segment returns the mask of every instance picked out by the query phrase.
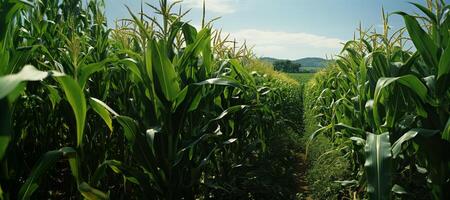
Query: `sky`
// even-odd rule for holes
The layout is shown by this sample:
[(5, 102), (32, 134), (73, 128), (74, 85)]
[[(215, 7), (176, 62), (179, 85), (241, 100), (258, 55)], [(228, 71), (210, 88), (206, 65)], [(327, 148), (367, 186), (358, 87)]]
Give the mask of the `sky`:
[[(297, 59), (307, 57), (330, 57), (339, 53), (342, 47), (342, 43), (353, 38), (354, 33), (360, 22), (364, 28), (374, 27), (381, 31), (382, 23), (382, 8), (389, 13), (401, 10), (410, 13), (419, 12), (408, 1), (425, 4), (425, 0), (206, 0), (206, 19), (221, 18), (214, 22), (214, 28), (219, 29), (241, 42), (245, 41), (251, 46), (258, 57), (271, 57), (287, 59)], [(137, 13), (140, 9), (141, 0), (105, 0), (106, 15), (110, 24), (116, 19), (129, 18), (130, 16), (124, 5), (129, 6), (132, 11)], [(197, 25), (201, 24), (202, 6), (202, 0), (185, 0), (180, 4), (183, 10), (191, 9), (190, 13), (186, 16), (186, 20), (191, 20), (192, 24)], [(389, 20), (391, 28), (395, 30), (404, 26), (402, 18), (396, 15), (392, 15)], [(157, 5), (158, 0), (142, 0), (150, 4)], [(144, 6), (144, 12), (153, 14), (148, 6)]]

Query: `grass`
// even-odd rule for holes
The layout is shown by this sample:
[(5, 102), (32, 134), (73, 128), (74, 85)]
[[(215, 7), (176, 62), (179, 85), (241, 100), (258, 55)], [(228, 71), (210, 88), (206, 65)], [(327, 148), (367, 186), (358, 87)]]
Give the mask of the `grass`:
[[(304, 97), (305, 98), (304, 105), (305, 109), (304, 114), (304, 124), (305, 126), (304, 133), (301, 140), (302, 146), (307, 147), (306, 152), (306, 166), (307, 166), (305, 178), (308, 184), (309, 192), (310, 196), (314, 199), (346, 199), (351, 197), (350, 193), (343, 188), (340, 183), (335, 181), (351, 179), (350, 161), (344, 157), (340, 151), (336, 151), (332, 141), (328, 138), (322, 135), (321, 135), (311, 142), (310, 139), (311, 135), (317, 130), (318, 124), (311, 107), (314, 101), (313, 96), (311, 94), (310, 88), (306, 87)], [(304, 76), (307, 74), (292, 74), (299, 77), (311, 79), (311, 76)]]

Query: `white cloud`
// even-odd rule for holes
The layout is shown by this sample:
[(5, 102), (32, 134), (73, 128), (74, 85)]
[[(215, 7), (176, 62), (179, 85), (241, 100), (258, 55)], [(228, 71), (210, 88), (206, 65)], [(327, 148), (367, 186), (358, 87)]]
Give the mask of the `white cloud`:
[[(227, 14), (235, 12), (237, 8), (238, 4), (238, 0), (205, 0), (206, 10), (208, 12), (212, 12), (218, 14)], [(182, 3), (191, 8), (203, 8), (203, 0), (184, 0)]]
[(344, 41), (340, 39), (322, 36), (308, 33), (297, 32), (270, 31), (254, 29), (246, 29), (233, 32), (230, 32), (230, 36), (235, 38), (239, 41), (246, 41), (248, 45), (254, 45), (254, 51), (259, 56), (271, 56), (281, 58), (286, 58), (295, 59), (303, 57), (314, 56), (322, 57), (333, 54), (334, 55), (338, 53), (341, 48)]

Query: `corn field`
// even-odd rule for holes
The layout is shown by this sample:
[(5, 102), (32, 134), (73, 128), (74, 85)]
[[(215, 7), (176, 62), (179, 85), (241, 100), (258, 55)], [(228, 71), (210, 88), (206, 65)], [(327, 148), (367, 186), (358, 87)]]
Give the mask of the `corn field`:
[[(206, 22), (204, 1), (201, 25), (197, 27), (184, 18), (190, 10), (184, 11), (179, 1), (161, 0), (142, 4), (139, 12), (128, 8), (130, 18), (108, 22), (105, 16), (103, 0), (38, 0), (0, 0), (0, 200), (31, 199), (305, 199), (299, 193), (298, 152), (310, 148), (316, 138), (324, 136), (333, 144), (330, 153), (342, 154), (349, 163), (351, 178), (334, 177), (345, 195), (340, 199), (434, 199), (439, 200), (450, 199), (450, 67), (450, 6), (442, 0), (428, 0), (426, 5), (410, 3), (422, 13), (416, 14), (401, 12), (383, 13), (383, 31), (358, 29), (358, 36), (344, 44), (342, 51), (328, 67), (314, 75), (306, 86), (282, 73), (275, 72), (270, 64), (259, 61), (247, 44), (236, 45), (236, 41), (212, 26), (215, 19)], [(304, 146), (296, 140), (305, 132), (304, 108), (314, 116), (313, 121), (317, 126)], [(391, 15), (403, 17), (405, 27), (393, 31), (389, 25)], [(144, 12), (144, 8), (153, 9), (151, 13)]]
[[(310, 136), (311, 142), (321, 133), (332, 141), (335, 147), (334, 151), (342, 152), (351, 162), (353, 180), (338, 180), (349, 189), (351, 199), (418, 199), (425, 196), (425, 199), (450, 199), (450, 116), (450, 27), (449, 6), (443, 1), (428, 1), (428, 5), (411, 4), (421, 11), (420, 15), (410, 14), (401, 11), (389, 14), (383, 12), (384, 30), (381, 34), (371, 30), (358, 29), (359, 37), (346, 43), (341, 53), (330, 67), (316, 75), (314, 80), (309, 83), (308, 93), (313, 101), (308, 101), (308, 109), (312, 110), (320, 127)], [(388, 23), (390, 15), (402, 16), (406, 27), (392, 32)]]
[[(271, 188), (255, 176), (255, 165), (267, 156), (270, 140), (282, 134), (275, 128), (288, 124), (301, 129), (301, 117), (292, 113), (302, 113), (302, 108), (292, 105), (302, 105), (301, 88), (296, 82), (284, 82), (254, 71), (249, 71), (245, 65), (258, 65), (250, 49), (245, 46), (237, 47), (219, 32), (212, 29), (212, 23), (202, 19), (202, 27), (197, 29), (182, 18), (187, 13), (178, 8), (178, 2), (172, 3), (162, 0), (155, 4), (142, 5), (152, 9), (155, 13), (130, 12), (130, 19), (117, 20), (115, 29), (109, 29), (103, 10), (104, 1), (14, 0), (0, 0), (0, 170), (0, 199), (216, 199), (257, 198), (269, 194), (282, 195), (275, 190), (288, 190), (284, 188)], [(288, 112), (293, 118), (288, 120)]]

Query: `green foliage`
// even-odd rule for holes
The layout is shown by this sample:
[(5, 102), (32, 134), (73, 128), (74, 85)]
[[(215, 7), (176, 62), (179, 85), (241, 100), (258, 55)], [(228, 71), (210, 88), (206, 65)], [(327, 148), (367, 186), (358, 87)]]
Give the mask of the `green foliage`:
[[(312, 135), (312, 139), (323, 133), (337, 149), (342, 149), (354, 169), (352, 180), (358, 180), (349, 188), (357, 193), (366, 187), (367, 194), (362, 193), (357, 196), (367, 196), (371, 199), (380, 199), (401, 198), (446, 199), (450, 197), (448, 180), (450, 169), (450, 156), (446, 153), (450, 148), (447, 138), (447, 123), (450, 116), (449, 106), (450, 96), (447, 68), (447, 54), (449, 34), (448, 6), (441, 1), (429, 2), (429, 8), (414, 4), (425, 15), (415, 16), (397, 11), (404, 19), (406, 28), (390, 34), (387, 15), (383, 14), (385, 31), (381, 34), (371, 33), (360, 30), (360, 37), (346, 43), (341, 54), (333, 65), (317, 74), (309, 86), (313, 101), (310, 106), (320, 127)], [(413, 52), (405, 49), (404, 30), (408, 31), (409, 36), (417, 51)]]
[(284, 60), (282, 61), (277, 61), (273, 63), (274, 69), (278, 71), (286, 72), (287, 73), (296, 73), (300, 72), (302, 65), (298, 63), (295, 63), (289, 60)]
[[(282, 74), (272, 72), (254, 72), (251, 66), (255, 61), (251, 51), (245, 47), (230, 47), (226, 38), (211, 28), (211, 23), (204, 23), (199, 30), (183, 20), (184, 12), (172, 10), (180, 2), (159, 1), (159, 5), (146, 5), (155, 10), (155, 15), (130, 12), (131, 18), (118, 22), (115, 29), (109, 29), (102, 9), (104, 2), (99, 0), (81, 1), (41, 0), (32, 4), (27, 1), (1, 1), (0, 58), (2, 65), (0, 72), (0, 172), (0, 199), (173, 199), (292, 198), (297, 191), (295, 180), (292, 175), (295, 152), (286, 147), (296, 147), (294, 140), (299, 135), (291, 130), (302, 130), (302, 89), (296, 81)], [(271, 187), (279, 183), (280, 187)]]
[(306, 85), (309, 81), (310, 80), (313, 78), (314, 74), (315, 73), (290, 73), (289, 76), (290, 76), (294, 79), (298, 81), (300, 83), (302, 83)]

